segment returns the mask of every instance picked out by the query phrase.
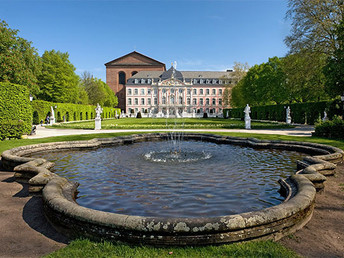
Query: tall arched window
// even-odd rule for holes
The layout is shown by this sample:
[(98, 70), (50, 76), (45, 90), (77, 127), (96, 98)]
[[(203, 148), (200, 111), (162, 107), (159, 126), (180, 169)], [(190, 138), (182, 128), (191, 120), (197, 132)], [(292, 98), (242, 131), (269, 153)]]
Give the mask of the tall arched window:
[(124, 72), (122, 70), (121, 73), (120, 71), (118, 75), (119, 77), (119, 84), (126, 84), (126, 76)]

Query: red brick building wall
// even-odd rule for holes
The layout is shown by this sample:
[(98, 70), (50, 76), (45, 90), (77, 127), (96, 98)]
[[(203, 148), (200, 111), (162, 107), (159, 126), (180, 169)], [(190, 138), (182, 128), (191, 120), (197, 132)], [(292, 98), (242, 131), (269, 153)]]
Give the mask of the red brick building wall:
[[(162, 63), (151, 58), (134, 51), (133, 52), (109, 62), (105, 64), (106, 68), (106, 82), (109, 86), (115, 93), (118, 98), (118, 107), (125, 111), (126, 104), (125, 101), (126, 99), (125, 84), (128, 79), (135, 73), (141, 71), (165, 71), (166, 69), (165, 64)], [(120, 82), (120, 73), (125, 74), (125, 78), (124, 82)]]

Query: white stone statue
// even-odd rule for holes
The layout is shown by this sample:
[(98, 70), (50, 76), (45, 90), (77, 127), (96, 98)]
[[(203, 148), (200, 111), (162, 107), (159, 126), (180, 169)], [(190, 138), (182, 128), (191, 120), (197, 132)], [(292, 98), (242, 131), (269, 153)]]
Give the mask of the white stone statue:
[(224, 118), (229, 118), (229, 111), (227, 109), (226, 113), (226, 117)]
[(54, 109), (51, 105), (51, 110), (50, 121), (50, 125), (53, 125), (55, 122), (55, 118)]
[(324, 112), (324, 117), (322, 119), (323, 122), (328, 121), (328, 118), (326, 110)]
[(291, 124), (291, 113), (290, 106), (288, 106), (286, 110), (286, 122), (287, 124)]
[(250, 108), (248, 103), (244, 110), (245, 116), (245, 129), (251, 129), (251, 124), (250, 111), (251, 113)]
[(115, 119), (118, 119), (117, 109), (116, 111), (115, 109)]
[(100, 130), (101, 128), (101, 114), (103, 111), (103, 110), (99, 104), (98, 102), (97, 105), (97, 106), (95, 110), (96, 114), (95, 121), (95, 130)]

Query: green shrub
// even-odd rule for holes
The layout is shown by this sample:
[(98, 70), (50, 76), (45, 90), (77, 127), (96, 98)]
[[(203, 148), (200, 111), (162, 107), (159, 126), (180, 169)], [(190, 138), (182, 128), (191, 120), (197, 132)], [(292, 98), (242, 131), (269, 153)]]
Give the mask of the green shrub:
[(39, 119), (38, 113), (39, 112), (35, 111), (33, 113), (33, 124), (35, 125), (39, 124), (40, 120)]
[(141, 112), (138, 112), (136, 118), (142, 118), (142, 116)]
[(203, 118), (208, 118), (208, 113), (204, 112), (203, 114)]
[[(18, 138), (18, 132), (21, 132), (23, 134), (28, 134), (31, 132), (32, 118), (32, 108), (30, 104), (29, 95), (29, 89), (25, 86), (14, 84), (7, 82), (0, 82), (0, 122), (1, 132), (0, 137), (1, 139), (8, 138)], [(2, 135), (3, 132), (6, 135)], [(6, 130), (11, 130), (7, 132)], [(14, 135), (11, 134), (14, 133)]]
[(319, 121), (317, 122), (315, 127), (315, 131), (313, 134), (313, 136), (338, 139), (344, 139), (344, 121), (339, 117), (338, 116), (334, 116), (333, 120), (323, 121)]
[(20, 139), (21, 137), (24, 133), (25, 129), (24, 122), (21, 120), (11, 120), (7, 121), (3, 121), (1, 122), (0, 131), (0, 140), (4, 140), (8, 138), (15, 138)]

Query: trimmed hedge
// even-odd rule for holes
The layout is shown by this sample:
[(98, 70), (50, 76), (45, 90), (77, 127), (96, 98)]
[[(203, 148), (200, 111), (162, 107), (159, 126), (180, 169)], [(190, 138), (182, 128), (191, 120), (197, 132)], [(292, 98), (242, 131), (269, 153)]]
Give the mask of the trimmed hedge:
[(338, 139), (344, 139), (344, 122), (340, 117), (336, 116), (335, 116), (332, 121), (330, 120), (316, 123), (315, 130), (313, 134), (313, 136)]
[[(56, 122), (62, 122), (86, 120), (95, 119), (95, 110), (96, 106), (92, 105), (86, 105), (66, 103), (56, 103), (40, 100), (36, 100), (32, 102), (33, 112), (33, 116), (34, 114), (33, 120), (34, 124), (38, 124), (42, 119), (44, 123), (47, 116), (50, 116), (51, 108), (52, 107), (54, 108), (55, 118)], [(101, 115), (102, 118), (114, 118), (117, 110), (117, 115), (120, 115), (120, 108), (103, 107), (103, 112)]]
[(21, 135), (30, 133), (32, 124), (32, 108), (30, 104), (29, 95), (29, 91), (27, 87), (22, 85), (19, 85), (7, 82), (0, 82), (0, 139), (2, 140), (8, 138), (20, 138)]
[[(286, 107), (290, 105), (292, 122), (294, 123), (307, 124), (315, 124), (316, 121), (324, 116), (325, 109), (329, 118), (332, 118), (333, 116), (341, 114), (343, 111), (343, 104), (338, 100), (331, 101), (313, 102), (303, 103), (285, 104), (277, 105), (261, 106), (251, 107), (251, 118), (258, 120), (265, 120), (285, 122), (286, 120)], [(235, 108), (231, 109), (224, 109), (223, 112), (224, 117), (229, 118), (237, 118), (244, 119), (244, 108)]]

